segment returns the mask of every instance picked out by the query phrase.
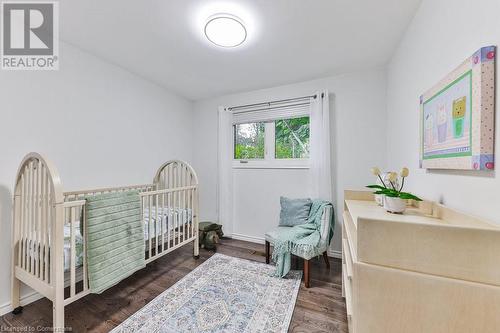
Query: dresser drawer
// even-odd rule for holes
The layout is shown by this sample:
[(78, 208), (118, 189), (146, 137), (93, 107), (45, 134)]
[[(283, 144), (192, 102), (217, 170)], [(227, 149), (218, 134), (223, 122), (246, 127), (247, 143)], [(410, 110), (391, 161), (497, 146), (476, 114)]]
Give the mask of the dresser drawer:
[(344, 255), (347, 276), (352, 282), (353, 274), (353, 263), (351, 253), (351, 249), (350, 251), (348, 240), (343, 238), (342, 243), (342, 247)]
[(353, 262), (357, 261), (357, 231), (352, 219), (351, 216), (348, 211), (344, 211), (343, 215), (344, 225), (343, 227), (345, 231), (347, 238), (350, 250), (351, 261)]
[(348, 278), (347, 273), (347, 268), (345, 264), (342, 265), (343, 277), (343, 281), (345, 293), (346, 307), (347, 317), (349, 329), (350, 333), (351, 331), (352, 333), (353, 310), (352, 303), (353, 298), (352, 295), (352, 281)]

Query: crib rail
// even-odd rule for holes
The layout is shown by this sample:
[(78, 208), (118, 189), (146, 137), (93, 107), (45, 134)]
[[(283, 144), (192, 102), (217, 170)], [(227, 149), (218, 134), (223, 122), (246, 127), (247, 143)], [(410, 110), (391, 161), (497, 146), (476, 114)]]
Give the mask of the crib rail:
[(198, 229), (197, 186), (193, 185), (181, 187), (145, 192), (140, 193), (142, 214), (145, 224), (144, 223), (146, 238), (146, 262), (148, 263), (190, 242), (197, 240), (198, 234)]
[(64, 192), (64, 201), (79, 200), (84, 199), (85, 196), (92, 196), (107, 193), (118, 192), (122, 192), (136, 190), (140, 192), (149, 191), (153, 190), (156, 188), (154, 184), (143, 184), (139, 185), (125, 186), (117, 187), (113, 187), (93, 189)]

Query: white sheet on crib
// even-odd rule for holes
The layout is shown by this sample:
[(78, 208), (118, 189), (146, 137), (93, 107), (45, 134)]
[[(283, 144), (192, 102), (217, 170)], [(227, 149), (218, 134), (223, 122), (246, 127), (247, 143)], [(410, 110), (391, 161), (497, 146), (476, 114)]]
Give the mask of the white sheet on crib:
[(171, 231), (178, 227), (191, 221), (191, 216), (192, 214), (191, 209), (160, 207), (157, 212), (155, 207), (151, 207), (151, 214), (153, 222), (151, 225), (148, 225), (150, 215), (149, 212), (149, 208), (144, 208), (144, 213), (143, 217), (144, 225), (144, 239), (147, 240), (151, 229), (152, 237), (161, 236), (163, 229), (163, 233), (167, 233), (167, 229)]

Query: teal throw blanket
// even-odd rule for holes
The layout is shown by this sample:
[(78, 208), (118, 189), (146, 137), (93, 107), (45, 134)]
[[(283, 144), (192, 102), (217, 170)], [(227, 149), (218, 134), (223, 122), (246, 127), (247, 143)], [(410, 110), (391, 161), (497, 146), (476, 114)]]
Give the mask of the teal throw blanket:
[[(284, 277), (290, 271), (291, 265), (291, 252), (306, 253), (312, 251), (321, 244), (321, 220), (323, 211), (326, 206), (332, 206), (329, 202), (317, 199), (315, 199), (312, 204), (307, 223), (295, 226), (281, 232), (275, 242), (272, 257), (276, 264), (276, 270), (274, 275), (278, 277)], [(331, 215), (329, 219), (330, 223), (329, 227), (328, 244), (333, 236), (333, 220)], [(329, 212), (333, 212), (332, 208)]]
[(124, 279), (145, 266), (145, 250), (144, 235), (141, 214), (141, 203), (138, 191), (106, 193), (99, 195), (86, 197), (86, 219), (87, 264), (90, 289), (92, 293), (100, 293)]

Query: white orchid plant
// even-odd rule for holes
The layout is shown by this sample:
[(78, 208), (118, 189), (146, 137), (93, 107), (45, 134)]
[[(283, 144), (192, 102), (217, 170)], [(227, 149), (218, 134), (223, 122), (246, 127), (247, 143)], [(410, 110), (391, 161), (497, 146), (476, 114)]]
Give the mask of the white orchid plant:
[[(372, 174), (376, 176), (380, 179), (382, 185), (374, 184), (376, 185), (367, 185), (367, 187), (376, 190), (374, 194), (384, 195), (388, 197), (406, 199), (410, 199), (418, 201), (422, 201), (423, 200), (414, 195), (410, 193), (402, 191), (404, 187), (405, 179), (409, 174), (409, 170), (406, 166), (400, 171), (399, 175), (401, 178), (401, 184), (398, 189), (396, 185), (398, 178), (398, 174), (395, 172), (389, 172), (387, 176), (387, 181), (382, 180), (380, 168), (374, 166), (371, 170)], [(390, 183), (388, 184), (390, 187), (386, 186), (386, 182)]]

